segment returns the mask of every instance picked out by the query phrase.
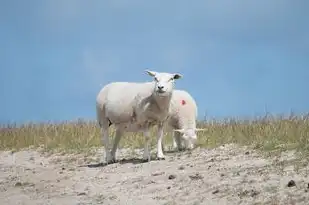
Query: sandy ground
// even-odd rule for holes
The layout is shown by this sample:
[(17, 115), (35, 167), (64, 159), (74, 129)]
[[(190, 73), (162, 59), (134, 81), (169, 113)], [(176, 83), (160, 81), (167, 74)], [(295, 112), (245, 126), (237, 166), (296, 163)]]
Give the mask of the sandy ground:
[(73, 155), (49, 155), (31, 150), (16, 152), (0, 152), (0, 204), (6, 205), (21, 204), (29, 205), (40, 204), (70, 205), (95, 204), (133, 204), (137, 205), (178, 204), (230, 204), (309, 204), (308, 166), (300, 168), (293, 162), (293, 152), (288, 152), (279, 157), (271, 158), (265, 158), (251, 150), (233, 145), (226, 145), (215, 149), (196, 149), (191, 152), (166, 153), (167, 158), (163, 161), (152, 161), (148, 163), (141, 163), (139, 159), (143, 154), (137, 150), (135, 154), (127, 150), (119, 150), (117, 158), (122, 160), (117, 163), (108, 165), (96, 164), (103, 159), (103, 150), (97, 150), (93, 156)]

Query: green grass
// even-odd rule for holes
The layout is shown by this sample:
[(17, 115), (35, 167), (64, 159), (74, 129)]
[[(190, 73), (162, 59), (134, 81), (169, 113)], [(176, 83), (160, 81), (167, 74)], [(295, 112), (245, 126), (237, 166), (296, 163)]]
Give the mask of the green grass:
[[(289, 117), (269, 116), (258, 118), (251, 120), (229, 119), (222, 121), (216, 121), (198, 122), (198, 127), (203, 127), (208, 129), (198, 133), (198, 146), (211, 148), (228, 143), (236, 143), (242, 145), (249, 145), (265, 151), (281, 151), (295, 149), (302, 153), (309, 153), (309, 115), (298, 116), (290, 115)], [(1, 125), (0, 138), (0, 150), (19, 150), (23, 148), (34, 147), (42, 147), (46, 150), (76, 151), (80, 152), (88, 150), (92, 148), (102, 146), (99, 128), (95, 121), (88, 121), (79, 120), (72, 122), (32, 124), (31, 123), (18, 126), (13, 124)], [(143, 136), (139, 133), (126, 133), (120, 143), (119, 147), (142, 148), (144, 140)], [(166, 132), (164, 139), (164, 145), (170, 145), (172, 141), (170, 132)], [(154, 146), (156, 142), (156, 129), (152, 129), (152, 145)], [(110, 135), (114, 135), (113, 128)]]

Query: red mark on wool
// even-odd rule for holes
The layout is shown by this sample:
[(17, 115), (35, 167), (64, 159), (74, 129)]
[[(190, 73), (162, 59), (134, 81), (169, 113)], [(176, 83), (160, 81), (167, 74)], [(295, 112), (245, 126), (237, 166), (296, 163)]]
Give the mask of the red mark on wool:
[(183, 99), (181, 102), (182, 105), (185, 105), (186, 103), (185, 99), (184, 101)]

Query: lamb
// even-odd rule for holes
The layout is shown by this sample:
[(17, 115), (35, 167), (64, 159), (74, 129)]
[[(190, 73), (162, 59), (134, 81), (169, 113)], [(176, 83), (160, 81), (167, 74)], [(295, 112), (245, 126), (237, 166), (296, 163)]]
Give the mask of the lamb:
[[(102, 138), (106, 153), (105, 158), (107, 163), (111, 163), (116, 161), (115, 153), (120, 140), (124, 132), (143, 132), (145, 139), (143, 159), (150, 161), (149, 142), (150, 144), (150, 128), (156, 125), (158, 127), (157, 144), (157, 159), (165, 159), (162, 149), (163, 128), (167, 122), (173, 90), (175, 85), (175, 80), (182, 78), (182, 74), (175, 73), (173, 74), (146, 70), (147, 74), (154, 78), (154, 81), (141, 83), (129, 82), (113, 82), (106, 85), (99, 92), (96, 99), (96, 106), (97, 120), (100, 127), (101, 128)], [(114, 143), (112, 148), (110, 147), (109, 138), (109, 127), (113, 124), (115, 127), (116, 131)]]
[[(206, 129), (196, 128), (196, 120), (198, 112), (197, 106), (195, 101), (193, 97), (186, 91), (182, 90), (174, 90), (172, 96), (171, 109), (169, 115), (168, 125), (173, 129), (173, 147), (174, 149), (178, 148), (180, 150), (185, 149), (183, 148), (193, 149), (195, 144), (197, 140), (196, 131), (201, 131)], [(184, 141), (185, 147), (182, 145), (182, 141)]]

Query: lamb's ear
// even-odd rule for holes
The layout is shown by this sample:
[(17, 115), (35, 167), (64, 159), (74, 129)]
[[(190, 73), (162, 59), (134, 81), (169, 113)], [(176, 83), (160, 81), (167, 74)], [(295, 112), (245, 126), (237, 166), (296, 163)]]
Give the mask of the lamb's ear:
[(152, 77), (156, 76), (156, 72), (154, 71), (149, 70), (145, 70), (146, 73)]
[(205, 128), (196, 128), (195, 131), (204, 131), (208, 129)]
[(184, 129), (174, 129), (173, 131), (177, 132), (184, 133)]
[(177, 73), (175, 73), (173, 78), (175, 79), (179, 79), (182, 78), (182, 75)]

